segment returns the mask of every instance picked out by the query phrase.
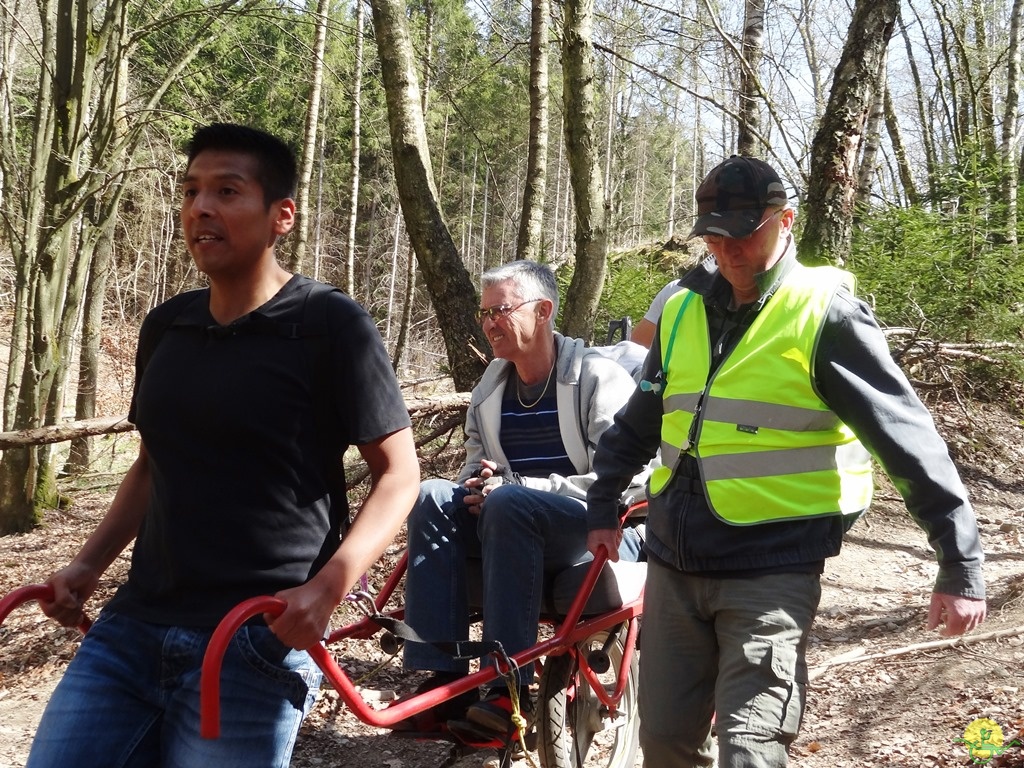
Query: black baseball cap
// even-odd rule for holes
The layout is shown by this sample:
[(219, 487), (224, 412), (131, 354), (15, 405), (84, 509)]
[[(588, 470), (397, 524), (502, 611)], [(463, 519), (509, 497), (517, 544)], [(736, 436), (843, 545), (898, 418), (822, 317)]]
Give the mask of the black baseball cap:
[(742, 238), (752, 233), (760, 222), (766, 209), (770, 207), (785, 205), (788, 201), (784, 185), (776, 171), (765, 162), (753, 157), (733, 155), (710, 172), (696, 191), (697, 218), (688, 238), (700, 235), (713, 234), (734, 238)]

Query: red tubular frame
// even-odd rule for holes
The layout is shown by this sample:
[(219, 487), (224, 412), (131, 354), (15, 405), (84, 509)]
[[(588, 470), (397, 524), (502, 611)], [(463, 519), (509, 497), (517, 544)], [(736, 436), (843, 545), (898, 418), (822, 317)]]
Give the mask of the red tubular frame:
[[(52, 586), (48, 584), (32, 584), (16, 589), (9, 593), (0, 600), (0, 626), (4, 622), (8, 615), (17, 607), (31, 600), (51, 602), (54, 597), (54, 591)], [(91, 628), (92, 621), (84, 615), (78, 625), (78, 629), (84, 634)]]
[[(513, 656), (512, 660), (520, 666), (544, 656), (571, 653), (577, 657), (581, 673), (602, 703), (614, 714), (625, 690), (636, 639), (638, 625), (637, 618), (643, 611), (643, 594), (628, 604), (591, 619), (581, 621), (582, 613), (607, 560), (607, 553), (602, 550), (593, 561), (582, 584), (567, 613), (556, 625), (553, 636)], [(309, 649), (310, 655), (359, 720), (369, 725), (385, 728), (462, 693), (486, 684), (498, 676), (499, 671), (490, 665), (451, 683), (396, 702), (382, 710), (375, 710), (366, 703), (346, 673), (339, 666), (323, 644), (318, 644)], [(286, 604), (278, 598), (264, 596), (243, 601), (225, 616), (212, 635), (202, 664), (200, 698), (200, 731), (203, 738), (218, 738), (220, 731), (219, 677), (223, 656), (234, 634), (250, 618), (265, 613), (275, 616), (283, 612)], [(575, 645), (596, 632), (610, 628), (628, 621), (627, 638), (615, 690), (610, 695)], [(327, 643), (346, 638), (367, 639), (381, 629), (367, 617), (328, 634)], [(388, 579), (374, 602), (378, 612), (382, 610), (398, 586), (407, 564), (406, 554)], [(385, 614), (400, 618), (404, 612), (400, 609)]]

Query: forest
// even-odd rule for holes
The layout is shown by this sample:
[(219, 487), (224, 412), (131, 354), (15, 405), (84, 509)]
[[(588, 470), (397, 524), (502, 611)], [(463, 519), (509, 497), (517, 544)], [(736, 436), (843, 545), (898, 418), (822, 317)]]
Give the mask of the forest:
[[(999, 362), (1003, 375), (1018, 377), (1022, 317), (1018, 195), (1022, 166), (1020, 86), (1022, 0), (408, 0), (89, 0), (0, 0), (0, 307), (5, 375), (2, 430), (7, 433), (101, 415), (95, 397), (101, 354), (120, 329), (136, 329), (146, 311), (181, 290), (202, 284), (179, 237), (177, 215), (183, 144), (197, 125), (220, 120), (252, 124), (283, 136), (300, 156), (299, 225), (279, 249), (288, 267), (346, 289), (375, 316), (401, 379), (448, 375), (459, 392), (472, 386), (487, 347), (472, 319), (480, 271), (518, 257), (552, 263), (566, 292), (559, 329), (601, 344), (610, 319), (640, 318), (658, 289), (704, 255), (698, 241), (688, 241), (695, 187), (708, 169), (733, 153), (769, 160), (790, 183), (801, 260), (846, 266), (896, 342), (929, 338), (967, 361)], [(28, 529), (55, 503), (57, 467), (51, 445), (5, 449), (0, 460), (0, 533)], [(992, 385), (992, 365), (964, 378), (979, 392)], [(88, 463), (88, 439), (73, 443), (69, 469)]]

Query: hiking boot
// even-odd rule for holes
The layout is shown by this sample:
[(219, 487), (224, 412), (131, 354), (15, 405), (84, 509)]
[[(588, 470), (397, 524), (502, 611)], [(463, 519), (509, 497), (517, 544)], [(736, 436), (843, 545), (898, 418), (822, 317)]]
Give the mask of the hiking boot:
[[(403, 733), (429, 734), (439, 732), (448, 720), (464, 717), (468, 707), (479, 700), (479, 691), (470, 690), (422, 711), (415, 713), (393, 725), (392, 730)], [(464, 677), (459, 673), (435, 672), (431, 677), (421, 683), (412, 693), (400, 699), (401, 702)]]
[[(496, 734), (508, 735), (515, 732), (516, 727), (512, 720), (512, 701), (510, 695), (507, 691), (491, 693), (481, 700), (469, 706), (465, 715), (466, 720)], [(533, 710), (528, 688), (522, 688), (519, 695), (520, 714), (529, 721)]]

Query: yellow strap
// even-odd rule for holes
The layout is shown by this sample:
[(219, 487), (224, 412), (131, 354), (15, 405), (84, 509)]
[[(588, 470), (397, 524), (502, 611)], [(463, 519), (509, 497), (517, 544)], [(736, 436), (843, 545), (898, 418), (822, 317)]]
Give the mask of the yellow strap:
[(535, 762), (531, 753), (527, 750), (525, 742), (526, 730), (528, 726), (528, 722), (521, 712), (518, 683), (516, 674), (503, 675), (509, 692), (512, 707), (511, 714), (511, 720), (517, 731), (521, 747), (528, 763), (533, 768), (539, 768)]

